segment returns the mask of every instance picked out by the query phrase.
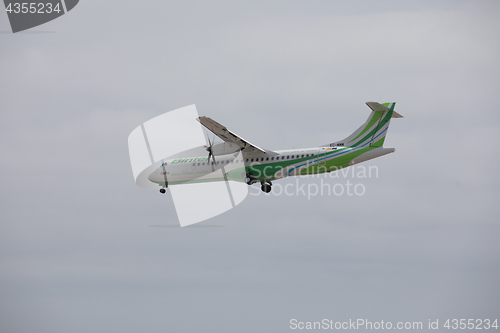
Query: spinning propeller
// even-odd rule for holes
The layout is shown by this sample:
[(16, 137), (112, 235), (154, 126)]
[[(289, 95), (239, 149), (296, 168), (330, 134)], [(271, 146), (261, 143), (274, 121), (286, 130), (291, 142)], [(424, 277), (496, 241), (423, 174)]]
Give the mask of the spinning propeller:
[(208, 161), (210, 164), (210, 159), (211, 157), (213, 161), (212, 170), (213, 171), (214, 171), (214, 167), (213, 165), (217, 166), (217, 164), (212, 150), (214, 142), (215, 142), (215, 134), (213, 139), (211, 142), (207, 134), (207, 139), (209, 143), (209, 145), (206, 149), (208, 152)]

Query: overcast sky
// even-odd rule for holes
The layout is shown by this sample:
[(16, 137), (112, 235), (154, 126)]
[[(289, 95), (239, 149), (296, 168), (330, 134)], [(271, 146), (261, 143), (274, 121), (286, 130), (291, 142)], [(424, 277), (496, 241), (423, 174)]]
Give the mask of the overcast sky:
[[(499, 152), (500, 2), (496, 1), (125, 1), (82, 0), (69, 14), (23, 33), (11, 34), (6, 13), (0, 13), (0, 200), (0, 332), (289, 332), (292, 318), (302, 321), (365, 319), (373, 321), (422, 321), (461, 318), (499, 319), (500, 300)], [(397, 152), (364, 164), (379, 167), (378, 179), (329, 178), (322, 181), (363, 183), (367, 192), (362, 196), (251, 195), (235, 209), (190, 228), (179, 228), (171, 196), (135, 186), (128, 156), (127, 137), (137, 125), (159, 114), (195, 103), (200, 114), (211, 117), (258, 146), (271, 150), (316, 146), (344, 138), (364, 122), (369, 112), (366, 101), (396, 102), (396, 110), (406, 118), (393, 120), (384, 144)], [(295, 183), (295, 179), (284, 179), (279, 184)], [(306, 182), (320, 184), (321, 179), (311, 179)], [(250, 194), (259, 193), (257, 184)]]

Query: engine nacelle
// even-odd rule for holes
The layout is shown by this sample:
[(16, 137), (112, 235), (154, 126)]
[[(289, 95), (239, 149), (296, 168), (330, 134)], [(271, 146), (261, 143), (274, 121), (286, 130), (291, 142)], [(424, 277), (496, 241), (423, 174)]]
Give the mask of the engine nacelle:
[(224, 142), (225, 143), (220, 143), (213, 146), (212, 148), (212, 152), (214, 156), (218, 156), (230, 154), (237, 152), (241, 149), (238, 145), (232, 143), (228, 143)]

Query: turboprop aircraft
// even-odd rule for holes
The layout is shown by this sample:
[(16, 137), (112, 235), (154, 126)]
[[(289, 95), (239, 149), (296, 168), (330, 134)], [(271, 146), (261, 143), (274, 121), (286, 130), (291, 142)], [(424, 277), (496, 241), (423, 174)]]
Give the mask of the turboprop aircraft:
[[(194, 183), (224, 181), (230, 180), (249, 184), (260, 183), (262, 192), (268, 193), (272, 190), (272, 181), (291, 176), (308, 175), (334, 171), (394, 152), (395, 148), (388, 148), (383, 146), (386, 135), (392, 118), (403, 118), (400, 114), (394, 111), (395, 103), (388, 103), (366, 102), (367, 106), (372, 110), (365, 123), (345, 139), (340, 140), (317, 147), (298, 149), (290, 149), (273, 151), (261, 148), (245, 140), (217, 122), (207, 117), (200, 117), (196, 119), (214, 134), (214, 139), (208, 141), (208, 145), (203, 147), (207, 153), (203, 156), (192, 156), (176, 158), (163, 161), (162, 165), (148, 176), (149, 181), (159, 185), (161, 194), (166, 192), (165, 187), (176, 185)], [(225, 142), (218, 144), (214, 144), (215, 135)]]

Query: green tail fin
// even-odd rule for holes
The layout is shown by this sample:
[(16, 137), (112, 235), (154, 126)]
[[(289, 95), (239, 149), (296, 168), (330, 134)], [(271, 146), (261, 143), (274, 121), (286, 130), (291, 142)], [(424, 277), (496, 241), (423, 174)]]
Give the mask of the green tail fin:
[(370, 107), (372, 111), (365, 123), (345, 139), (331, 143), (325, 146), (365, 147), (367, 146), (382, 147), (392, 118), (401, 118), (402, 116), (398, 113), (394, 111), (395, 103), (386, 103), (380, 104), (376, 102), (367, 102), (366, 104)]

